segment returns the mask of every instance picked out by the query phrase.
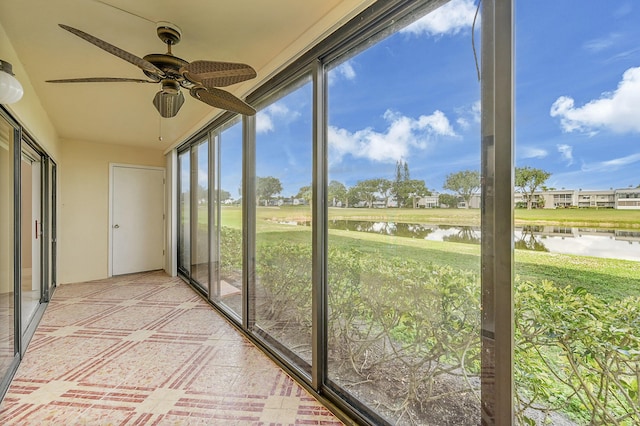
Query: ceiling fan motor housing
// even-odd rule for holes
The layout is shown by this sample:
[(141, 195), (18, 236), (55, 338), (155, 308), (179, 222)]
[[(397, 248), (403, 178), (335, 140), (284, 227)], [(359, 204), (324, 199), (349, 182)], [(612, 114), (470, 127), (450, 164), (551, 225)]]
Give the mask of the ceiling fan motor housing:
[(180, 42), (181, 38), (181, 32), (180, 28), (176, 25), (172, 23), (164, 21), (157, 22), (157, 34), (160, 39), (166, 44), (170, 45), (174, 45)]

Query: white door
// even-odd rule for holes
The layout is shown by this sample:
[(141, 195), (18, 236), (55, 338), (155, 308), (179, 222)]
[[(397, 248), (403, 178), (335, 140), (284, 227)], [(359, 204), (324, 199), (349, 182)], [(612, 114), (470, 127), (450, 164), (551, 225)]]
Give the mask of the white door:
[(111, 208), (111, 236), (112, 248), (111, 253), (112, 275), (116, 275), (160, 269), (164, 267), (164, 169), (117, 165), (112, 165), (111, 176)]

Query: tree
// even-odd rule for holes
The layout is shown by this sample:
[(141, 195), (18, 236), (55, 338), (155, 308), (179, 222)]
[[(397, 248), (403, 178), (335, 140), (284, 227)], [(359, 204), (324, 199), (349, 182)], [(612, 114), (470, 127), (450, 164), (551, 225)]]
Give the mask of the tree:
[(516, 167), (515, 172), (515, 187), (522, 193), (527, 205), (527, 209), (531, 209), (532, 207), (534, 193), (539, 187), (543, 186), (552, 173), (539, 169), (526, 166), (524, 167)]
[(371, 179), (362, 181), (358, 181), (352, 189), (353, 190), (352, 194), (360, 201), (365, 201), (368, 207), (372, 207), (377, 196), (384, 197), (387, 202), (390, 195), (392, 185), (391, 181), (381, 178)]
[(445, 205), (449, 207), (447, 208), (457, 208), (458, 202), (458, 197), (455, 196), (451, 194), (443, 193), (444, 194), (439, 194), (438, 199), (438, 203), (441, 205)]
[(418, 199), (432, 193), (427, 188), (424, 180), (412, 179), (407, 179), (400, 182), (396, 183), (394, 190), (397, 202), (399, 207), (405, 207), (416, 208)]
[(312, 188), (309, 184), (300, 188), (298, 192), (295, 196), (296, 199), (303, 199), (309, 204), (311, 204), (313, 195)]
[(410, 173), (408, 163), (401, 160), (396, 162), (396, 175), (395, 180), (392, 185), (391, 191), (396, 200), (398, 207), (411, 207), (415, 208), (417, 204), (417, 198), (430, 194), (430, 191), (427, 189), (426, 184), (423, 180), (410, 179)]
[(334, 206), (340, 201), (341, 201), (348, 206), (347, 189), (344, 184), (336, 180), (332, 180), (328, 186), (328, 192), (327, 197), (329, 205)]
[(267, 201), (273, 196), (280, 193), (282, 190), (282, 186), (280, 180), (274, 177), (271, 176), (267, 177), (256, 177), (256, 203), (260, 205), (260, 200), (265, 200), (265, 205), (267, 205)]
[(347, 207), (356, 205), (359, 201), (361, 201), (359, 190), (356, 185), (352, 187), (347, 189), (346, 200)]
[(222, 189), (220, 191), (220, 201), (223, 202), (227, 200), (231, 199), (231, 193)]
[(442, 188), (456, 192), (465, 202), (467, 208), (469, 208), (471, 197), (477, 193), (481, 186), (480, 175), (479, 171), (475, 170), (465, 170), (459, 172), (448, 174)]
[(208, 200), (208, 189), (201, 185), (202, 184), (197, 184), (196, 195), (197, 193), (197, 203), (200, 204)]

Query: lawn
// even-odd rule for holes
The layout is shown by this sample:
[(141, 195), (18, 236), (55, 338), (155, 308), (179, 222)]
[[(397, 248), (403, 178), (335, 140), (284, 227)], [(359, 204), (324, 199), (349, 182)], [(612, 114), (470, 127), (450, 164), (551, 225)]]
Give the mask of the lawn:
[[(515, 274), (524, 279), (536, 281), (547, 279), (561, 286), (584, 287), (588, 292), (608, 300), (615, 300), (629, 296), (640, 295), (640, 262), (633, 261), (520, 250), (515, 250)], [(480, 245), (433, 241), (331, 229), (329, 233), (329, 245), (356, 248), (363, 252), (381, 253), (387, 256), (399, 257), (475, 271), (480, 271)], [(479, 224), (479, 210), (447, 209), (332, 209), (328, 212), (331, 219), (343, 219), (400, 222), (418, 222), (439, 224)], [(554, 223), (589, 224), (593, 226), (604, 223), (621, 228), (637, 227), (640, 222), (640, 211), (598, 210), (516, 210), (516, 217), (538, 225), (543, 220)], [(310, 220), (310, 211), (308, 207), (259, 208), (257, 212), (258, 242), (283, 241), (311, 243), (310, 228), (282, 223)], [(237, 207), (223, 207), (222, 212), (223, 225), (238, 229), (241, 222), (241, 209)]]
[[(550, 225), (584, 227), (593, 227), (627, 229), (640, 229), (640, 210), (588, 209), (537, 209), (531, 210), (517, 209), (513, 212), (516, 226), (529, 224), (536, 225)], [(467, 226), (478, 226), (480, 222), (480, 209), (379, 209), (357, 208), (328, 208), (329, 219), (363, 220), (412, 223), (441, 224)], [(311, 220), (311, 210), (309, 206), (288, 206), (286, 207), (258, 207), (257, 214), (259, 220), (269, 219), (276, 220)], [(226, 207), (222, 208), (223, 220), (229, 220), (233, 217), (233, 226), (240, 226), (241, 209), (237, 207)]]
[[(528, 402), (573, 416), (584, 424), (597, 416), (632, 420), (605, 424), (637, 424), (637, 346), (637, 298), (640, 294), (640, 262), (515, 249), (514, 336), (516, 340), (514, 372), (518, 386), (517, 411), (521, 417)], [(478, 278), (481, 268), (481, 245), (431, 240), (345, 230), (328, 229), (328, 274), (330, 307), (338, 319), (327, 327), (335, 332), (332, 343), (348, 352), (340, 366), (353, 365), (356, 373), (375, 362), (385, 362), (385, 373), (391, 368), (396, 376), (405, 375), (398, 392), (408, 392), (405, 383), (433, 383), (428, 375), (411, 363), (417, 360), (447, 369), (456, 360), (472, 360), (458, 369), (472, 375), (477, 373), (479, 348), (477, 336), (480, 291)], [(310, 287), (311, 227), (297, 224), (310, 221), (310, 207), (268, 208), (257, 209), (256, 262), (260, 282), (274, 298), (265, 306), (287, 306), (278, 320), (290, 327), (276, 338), (298, 342), (295, 338), (311, 329), (305, 320), (311, 310)], [(329, 209), (330, 219), (437, 224), (479, 225), (478, 210)], [(637, 228), (638, 211), (606, 211), (552, 210), (531, 212), (515, 211), (521, 224), (599, 227), (603, 224), (620, 229)], [(241, 225), (241, 209), (225, 207), (222, 212), (223, 227), (239, 229)], [(359, 390), (384, 388), (386, 382), (372, 373)], [(393, 353), (381, 350), (380, 340), (395, 342)], [(428, 398), (416, 387), (414, 398), (422, 403)], [(584, 395), (595, 395), (596, 405), (586, 402)], [(308, 328), (291, 328), (299, 323)], [(240, 253), (235, 248), (226, 253)]]

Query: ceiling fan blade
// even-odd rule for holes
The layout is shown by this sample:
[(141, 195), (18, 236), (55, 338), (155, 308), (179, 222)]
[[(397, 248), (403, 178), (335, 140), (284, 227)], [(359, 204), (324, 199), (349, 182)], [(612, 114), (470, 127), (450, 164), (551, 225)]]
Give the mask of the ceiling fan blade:
[(46, 82), (51, 83), (83, 83), (106, 82), (123, 82), (146, 83), (157, 83), (156, 81), (139, 79), (125, 78), (99, 77), (93, 77), (91, 78), (82, 78), (62, 79), (46, 80)]
[(150, 62), (136, 56), (100, 39), (75, 28), (63, 24), (59, 24), (60, 27), (83, 39), (108, 52), (132, 64), (137, 66), (143, 70), (156, 75), (163, 75), (162, 71)]
[(256, 112), (254, 108), (230, 93), (220, 89), (197, 87), (190, 91), (191, 96), (211, 106), (246, 115), (255, 115)]
[(234, 84), (257, 77), (256, 71), (251, 66), (240, 63), (221, 62), (213, 61), (201, 61), (194, 61), (181, 68), (180, 72), (188, 79), (195, 83), (199, 83), (207, 87), (222, 87)]

